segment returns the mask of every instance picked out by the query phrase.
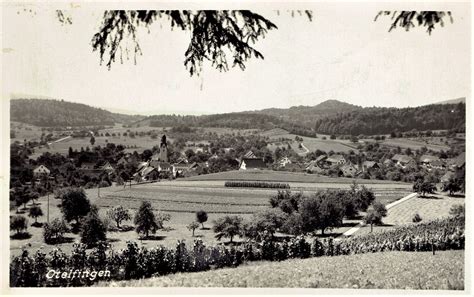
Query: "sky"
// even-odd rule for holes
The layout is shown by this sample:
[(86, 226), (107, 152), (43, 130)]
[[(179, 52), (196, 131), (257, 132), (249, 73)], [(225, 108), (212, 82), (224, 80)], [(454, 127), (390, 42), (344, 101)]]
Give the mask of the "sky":
[(91, 38), (98, 30), (104, 6), (84, 3), (69, 7), (66, 11), (72, 18), (72, 25), (63, 25), (56, 19), (53, 6), (39, 5), (3, 5), (2, 54), (3, 95), (61, 99), (105, 108), (126, 113), (157, 114), (203, 114), (290, 107), (300, 105), (312, 106), (331, 98), (362, 106), (391, 106), (398, 107), (417, 106), (462, 97), (470, 98), (470, 6), (466, 4), (440, 4), (424, 3), (419, 9), (450, 9), (455, 20), (435, 29), (430, 36), (421, 26), (408, 31), (398, 29), (388, 32), (391, 20), (387, 17), (373, 21), (378, 11), (392, 8), (391, 3), (361, 3), (318, 3), (306, 4), (313, 12), (314, 18), (311, 22), (305, 17), (293, 16), (279, 5), (279, 13), (272, 7), (257, 5), (254, 10), (274, 22), (279, 27), (254, 45), (264, 56), (264, 60), (253, 59), (247, 62), (245, 71), (233, 67), (227, 72), (220, 72), (206, 64), (199, 77), (191, 76), (184, 66), (184, 56), (191, 34), (177, 29), (170, 30), (169, 20), (163, 19), (151, 26), (149, 32), (143, 28), (139, 36), (143, 55), (138, 57), (136, 64), (132, 60), (114, 63), (110, 70), (100, 63), (99, 54), (92, 51)]

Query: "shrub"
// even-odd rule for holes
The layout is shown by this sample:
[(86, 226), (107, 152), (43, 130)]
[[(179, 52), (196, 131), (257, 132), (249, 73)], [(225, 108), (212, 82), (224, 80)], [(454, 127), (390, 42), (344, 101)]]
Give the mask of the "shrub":
[(22, 232), (27, 230), (28, 222), (28, 221), (24, 216), (18, 215), (16, 216), (10, 217), (10, 230), (12, 230), (16, 231), (17, 236), (18, 235)]
[(131, 216), (129, 211), (122, 206), (120, 205), (119, 205), (112, 208), (107, 211), (107, 217), (114, 221), (115, 222), (118, 229), (120, 229), (120, 224), (124, 221), (126, 221), (131, 220)]
[(43, 214), (42, 209), (38, 206), (34, 205), (36, 206), (31, 207), (29, 211), (29, 215), (28, 216), (33, 218), (35, 219), (35, 223), (33, 224), (37, 225), (38, 224), (37, 219), (38, 217), (43, 216)]
[(85, 244), (89, 247), (95, 246), (98, 242), (106, 240), (106, 233), (107, 229), (105, 225), (100, 218), (98, 212), (98, 208), (93, 204), (89, 213), (84, 219), (82, 227), (81, 238), (81, 242)]
[(422, 220), (421, 216), (417, 213), (413, 216), (412, 221), (412, 222), (417, 223), (421, 221), (422, 221)]
[(458, 205), (453, 205), (450, 209), (449, 214), (454, 217), (464, 219), (465, 217), (465, 206), (461, 204), (456, 204)]
[(149, 201), (143, 201), (136, 215), (135, 216), (134, 221), (136, 228), (136, 232), (140, 234), (144, 232), (145, 238), (148, 238), (150, 232), (154, 234), (157, 230), (161, 228), (158, 224), (151, 205)]
[(204, 225), (203, 225), (208, 219), (208, 214), (203, 210), (199, 210), (201, 211), (196, 212), (196, 218), (197, 222), (198, 222), (202, 225), (202, 229), (204, 229)]
[(62, 242), (64, 238), (64, 233), (68, 232), (68, 229), (66, 223), (63, 219), (56, 218), (51, 221), (51, 223), (45, 223), (43, 227), (43, 236), (45, 243), (49, 244)]

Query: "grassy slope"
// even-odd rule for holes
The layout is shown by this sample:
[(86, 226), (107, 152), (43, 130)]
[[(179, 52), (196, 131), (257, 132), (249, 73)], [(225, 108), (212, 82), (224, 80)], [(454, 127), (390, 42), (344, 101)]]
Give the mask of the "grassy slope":
[(99, 286), (112, 286), (135, 287), (149, 286), (158, 287), (284, 287), (337, 288), (422, 289), (464, 289), (464, 251), (446, 251), (439, 252), (434, 256), (430, 253), (391, 252), (332, 257), (323, 257), (300, 260), (296, 259), (279, 262), (263, 262), (253, 263), (235, 268), (231, 268), (195, 273), (182, 273), (168, 276), (139, 280), (105, 283), (99, 283)]

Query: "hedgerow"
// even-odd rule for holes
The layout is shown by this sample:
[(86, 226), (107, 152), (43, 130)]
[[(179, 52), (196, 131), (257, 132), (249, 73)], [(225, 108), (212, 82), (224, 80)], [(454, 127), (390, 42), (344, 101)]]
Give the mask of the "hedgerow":
[(244, 187), (257, 188), (261, 188), (290, 189), (290, 185), (287, 183), (280, 183), (262, 182), (258, 182), (238, 181), (226, 181), (225, 183), (225, 187)]
[(390, 251), (409, 251), (416, 252), (423, 251), (464, 249), (464, 218), (451, 218), (398, 228), (391, 231), (338, 240), (331, 238), (321, 239), (313, 236), (310, 240), (301, 235), (280, 242), (272, 240), (272, 236), (263, 236), (261, 241), (247, 241), (237, 247), (227, 247), (220, 245), (207, 247), (201, 240), (196, 240), (189, 249), (184, 241), (178, 241), (176, 247), (172, 249), (161, 246), (151, 248), (139, 247), (136, 242), (127, 242), (127, 248), (117, 252), (108, 247), (106, 243), (100, 243), (88, 253), (84, 244), (74, 244), (71, 254), (67, 255), (58, 248), (53, 250), (47, 255), (40, 250), (31, 256), (26, 249), (20, 255), (12, 258), (10, 266), (10, 287), (63, 286), (88, 286), (101, 279), (92, 280), (85, 278), (64, 279), (46, 278), (47, 272), (54, 268), (61, 271), (80, 270), (109, 270), (112, 275), (104, 280), (118, 280), (137, 279), (170, 274), (180, 272), (195, 272), (226, 267), (235, 267), (245, 262), (262, 260), (273, 261), (280, 261), (292, 258), (301, 258), (344, 255)]

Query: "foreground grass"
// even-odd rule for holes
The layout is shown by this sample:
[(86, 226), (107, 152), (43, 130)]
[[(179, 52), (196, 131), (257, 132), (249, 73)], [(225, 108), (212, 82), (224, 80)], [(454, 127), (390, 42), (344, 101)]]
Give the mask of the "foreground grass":
[(353, 288), (376, 289), (429, 289), (464, 290), (464, 251), (443, 251), (433, 255), (429, 252), (391, 252), (332, 257), (325, 257), (306, 259), (294, 259), (281, 262), (257, 262), (235, 268), (230, 268), (194, 273), (181, 273), (168, 276), (139, 280), (115, 282), (102, 282), (97, 286), (146, 287), (284, 287), (309, 288)]

